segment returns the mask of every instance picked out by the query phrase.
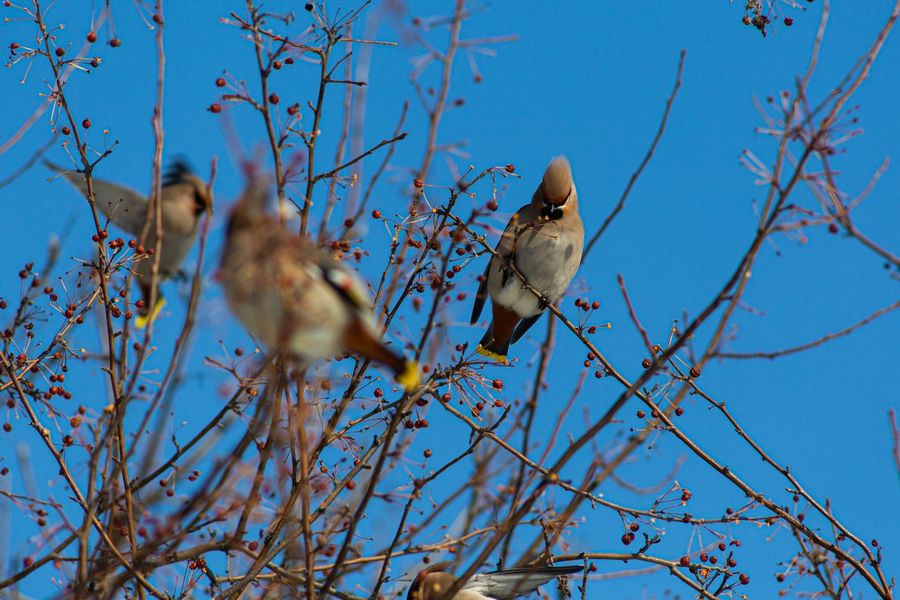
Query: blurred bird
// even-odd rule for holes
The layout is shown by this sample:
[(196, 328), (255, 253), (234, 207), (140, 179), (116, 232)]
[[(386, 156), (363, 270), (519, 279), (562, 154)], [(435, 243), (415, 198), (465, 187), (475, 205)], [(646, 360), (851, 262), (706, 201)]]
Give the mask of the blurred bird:
[(551, 160), (530, 203), (520, 208), (511, 218), (496, 248), (499, 257), (493, 255), (481, 279), (472, 312), (471, 323), (475, 324), (481, 314), (486, 298), (490, 294), (493, 310), (492, 321), (476, 349), (481, 354), (500, 362), (505, 362), (509, 346), (520, 338), (540, 317), (546, 308), (533, 293), (523, 287), (521, 280), (506, 266), (507, 261), (517, 267), (531, 286), (542, 293), (549, 303), (555, 303), (565, 292), (580, 265), (584, 238), (584, 227), (578, 211), (578, 199), (569, 161), (562, 155)]
[[(568, 566), (526, 567), (473, 575), (450, 600), (511, 600), (528, 594), (554, 578), (583, 571), (583, 565)], [(425, 569), (418, 574), (411, 585), (406, 600), (441, 600), (444, 593), (457, 582), (457, 578), (443, 569), (448, 567), (450, 563), (438, 563)]]
[(405, 360), (384, 345), (374, 319), (371, 297), (355, 272), (306, 239), (298, 237), (266, 213), (265, 205), (269, 195), (268, 183), (259, 178), (252, 178), (229, 218), (220, 271), (220, 276), (230, 308), (251, 334), (271, 349), (306, 363), (349, 351), (385, 365), (394, 371), (397, 380), (408, 392), (418, 385), (420, 376), (417, 362)]
[[(163, 176), (161, 195), (161, 208), (163, 237), (159, 256), (159, 279), (164, 280), (181, 274), (181, 265), (194, 243), (199, 229), (200, 217), (207, 211), (212, 212), (213, 198), (204, 181), (192, 173), (186, 163), (177, 160)], [(129, 234), (136, 237), (140, 236), (147, 220), (148, 198), (132, 189), (94, 177), (92, 181), (95, 204), (98, 210), (114, 224)], [(149, 256), (136, 262), (135, 269), (144, 304), (138, 311), (136, 326), (141, 329), (158, 315), (166, 301), (158, 289), (155, 306), (150, 307), (153, 258)], [(86, 197), (88, 193), (86, 181), (81, 173), (67, 169), (45, 160), (46, 166), (62, 175)], [(141, 243), (147, 248), (155, 248), (157, 241), (155, 215), (151, 215), (147, 238)]]

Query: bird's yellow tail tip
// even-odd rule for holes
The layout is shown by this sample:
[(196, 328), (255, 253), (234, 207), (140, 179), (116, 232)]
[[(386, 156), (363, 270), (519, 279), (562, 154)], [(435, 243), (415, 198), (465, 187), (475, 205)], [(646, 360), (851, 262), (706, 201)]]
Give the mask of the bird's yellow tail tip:
[(421, 378), (420, 370), (417, 361), (411, 360), (406, 362), (403, 371), (397, 374), (396, 381), (403, 386), (406, 391), (409, 392), (416, 388), (419, 385)]
[(145, 315), (139, 315), (135, 321), (135, 325), (137, 329), (144, 329), (148, 323), (156, 319), (165, 304), (165, 299), (161, 297), (158, 298), (154, 309), (149, 313)]
[(491, 359), (498, 363), (505, 364), (508, 362), (506, 355), (502, 355), (482, 346), (479, 343), (475, 350), (475, 352)]

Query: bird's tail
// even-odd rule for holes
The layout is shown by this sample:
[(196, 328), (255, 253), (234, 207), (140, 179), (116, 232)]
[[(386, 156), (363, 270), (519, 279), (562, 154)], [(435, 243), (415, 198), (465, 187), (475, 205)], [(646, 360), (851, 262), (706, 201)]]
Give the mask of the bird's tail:
[(156, 319), (166, 302), (164, 297), (159, 296), (153, 308), (139, 314), (135, 321), (135, 325), (137, 329), (144, 329), (148, 324)]
[(495, 327), (493, 321), (476, 348), (476, 352), (493, 360), (499, 363), (506, 363), (511, 339), (509, 335), (504, 336), (501, 331), (495, 335)]
[(346, 348), (369, 359), (387, 366), (395, 373), (395, 380), (402, 385), (405, 391), (409, 392), (415, 389), (420, 383), (421, 375), (418, 363), (414, 360), (407, 360), (395, 353), (369, 331), (365, 326), (352, 327), (345, 337), (344, 344)]

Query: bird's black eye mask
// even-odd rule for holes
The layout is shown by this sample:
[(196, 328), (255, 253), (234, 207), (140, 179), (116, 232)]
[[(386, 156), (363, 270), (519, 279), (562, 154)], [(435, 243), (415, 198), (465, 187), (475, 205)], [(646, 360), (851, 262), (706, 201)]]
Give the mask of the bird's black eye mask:
[(571, 188), (563, 204), (557, 205), (553, 205), (543, 200), (540, 212), (541, 217), (551, 220), (557, 220), (563, 217), (563, 208), (571, 196)]

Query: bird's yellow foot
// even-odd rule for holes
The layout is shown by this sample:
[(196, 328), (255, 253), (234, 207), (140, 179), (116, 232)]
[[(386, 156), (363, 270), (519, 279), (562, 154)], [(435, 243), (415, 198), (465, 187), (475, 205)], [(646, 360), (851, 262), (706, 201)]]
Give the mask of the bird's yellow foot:
[(406, 362), (403, 371), (397, 374), (395, 380), (404, 387), (405, 391), (410, 392), (418, 386), (420, 382), (420, 372), (418, 363), (413, 360)]
[(165, 298), (161, 297), (158, 298), (155, 306), (152, 312), (145, 315), (139, 315), (135, 321), (135, 325), (137, 329), (144, 329), (148, 323), (156, 319), (165, 304)]
[(479, 344), (475, 349), (476, 353), (480, 354), (489, 358), (500, 364), (507, 364), (508, 362), (506, 355), (502, 355), (491, 350)]

